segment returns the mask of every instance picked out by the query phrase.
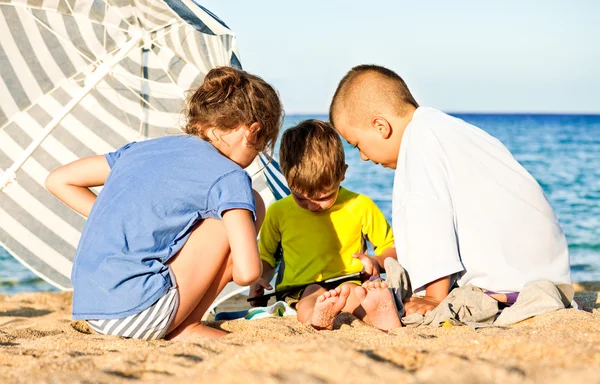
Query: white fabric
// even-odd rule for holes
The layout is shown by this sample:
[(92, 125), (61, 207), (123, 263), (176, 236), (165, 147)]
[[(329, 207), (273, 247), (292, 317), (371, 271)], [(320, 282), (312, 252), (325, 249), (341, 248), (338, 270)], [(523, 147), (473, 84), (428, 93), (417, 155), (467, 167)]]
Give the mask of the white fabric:
[(566, 238), (539, 184), (514, 158), (501, 142), (475, 126), (431, 108), (420, 107), (416, 111), (403, 136), (395, 176), (393, 196), (393, 227), (399, 263), (408, 271), (415, 292), (422, 290), (427, 283), (460, 271), (458, 286), (471, 285), (498, 292), (520, 291), (526, 283), (538, 280), (549, 280), (556, 284), (570, 284), (569, 258)]

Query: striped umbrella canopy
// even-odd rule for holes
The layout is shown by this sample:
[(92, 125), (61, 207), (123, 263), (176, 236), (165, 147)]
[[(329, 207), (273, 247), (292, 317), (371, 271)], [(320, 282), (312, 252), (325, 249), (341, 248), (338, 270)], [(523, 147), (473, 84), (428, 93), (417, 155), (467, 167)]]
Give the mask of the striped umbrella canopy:
[[(0, 0), (0, 191), (0, 245), (42, 278), (61, 289), (71, 289), (70, 276), (72, 260), (86, 219), (68, 208), (46, 191), (44, 183), (49, 172), (76, 159), (109, 152), (131, 141), (179, 132), (186, 91), (197, 87), (211, 67), (227, 65), (240, 67), (235, 36), (225, 24), (209, 11), (190, 0)], [(258, 158), (251, 167), (255, 186), (269, 204), (274, 198)]]

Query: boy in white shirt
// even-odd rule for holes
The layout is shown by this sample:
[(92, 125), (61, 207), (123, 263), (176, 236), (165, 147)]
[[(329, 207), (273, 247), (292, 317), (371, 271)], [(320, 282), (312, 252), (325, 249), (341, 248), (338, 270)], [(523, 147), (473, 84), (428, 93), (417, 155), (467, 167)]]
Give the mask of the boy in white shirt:
[[(395, 169), (392, 222), (399, 263), (407, 270), (414, 292), (424, 291), (424, 296), (411, 298), (405, 304), (406, 315), (416, 312), (424, 314), (438, 305), (448, 294), (454, 282), (459, 286), (474, 285), (489, 291), (503, 293), (519, 292), (527, 282), (544, 279), (559, 284), (571, 284), (567, 242), (563, 232), (539, 184), (513, 157), (503, 144), (479, 128), (437, 110), (419, 106), (402, 79), (392, 71), (376, 65), (362, 65), (354, 68), (341, 80), (330, 107), (330, 121), (347, 142), (359, 149), (362, 160)], [(387, 302), (392, 299), (386, 284), (371, 282), (355, 289), (365, 308), (372, 308), (367, 317), (374, 326), (384, 329), (402, 326)]]

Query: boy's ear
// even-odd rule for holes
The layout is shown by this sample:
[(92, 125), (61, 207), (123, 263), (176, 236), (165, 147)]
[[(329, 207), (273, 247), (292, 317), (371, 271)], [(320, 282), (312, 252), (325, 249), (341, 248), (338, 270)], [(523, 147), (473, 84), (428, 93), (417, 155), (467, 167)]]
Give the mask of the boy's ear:
[(340, 179), (340, 183), (345, 180), (345, 175), (348, 168), (348, 166), (346, 163), (344, 166), (343, 176), (341, 181)]
[(371, 121), (372, 126), (383, 139), (387, 139), (391, 136), (392, 132), (392, 128), (391, 125), (388, 120), (381, 116), (374, 116)]

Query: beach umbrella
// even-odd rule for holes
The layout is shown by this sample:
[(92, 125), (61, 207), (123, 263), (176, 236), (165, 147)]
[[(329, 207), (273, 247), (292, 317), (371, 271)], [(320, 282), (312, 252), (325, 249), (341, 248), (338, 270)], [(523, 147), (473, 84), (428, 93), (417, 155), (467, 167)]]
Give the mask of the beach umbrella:
[[(64, 205), (45, 190), (44, 181), (50, 171), (79, 158), (109, 152), (131, 141), (178, 133), (186, 91), (197, 87), (211, 68), (226, 65), (240, 67), (235, 36), (229, 28), (211, 12), (190, 0), (0, 0), (0, 191), (0, 246), (48, 282), (61, 289), (71, 289), (70, 276), (72, 262), (85, 219)], [(274, 200), (260, 161), (256, 160), (251, 167), (255, 186), (268, 203)]]

